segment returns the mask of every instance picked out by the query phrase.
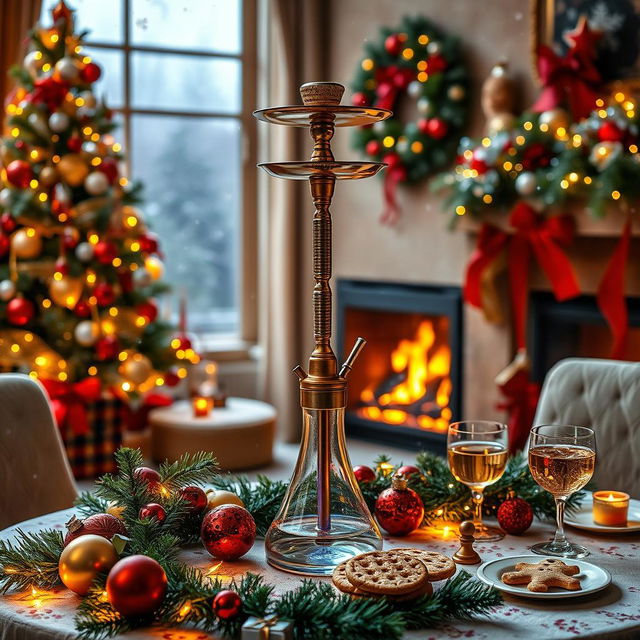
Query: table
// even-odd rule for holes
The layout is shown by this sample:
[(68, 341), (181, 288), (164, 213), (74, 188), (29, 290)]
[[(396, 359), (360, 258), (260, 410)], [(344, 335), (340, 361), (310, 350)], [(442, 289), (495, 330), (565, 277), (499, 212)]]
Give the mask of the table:
[[(471, 638), (478, 640), (549, 639), (554, 640), (576, 638), (628, 640), (640, 638), (640, 534), (628, 534), (617, 536), (593, 536), (567, 527), (570, 538), (590, 547), (592, 554), (588, 560), (609, 570), (613, 579), (612, 584), (599, 593), (571, 600), (537, 601), (505, 595), (504, 603), (487, 618), (463, 623), (454, 623), (437, 630), (424, 630), (407, 634), (407, 639), (428, 640)], [(75, 638), (73, 616), (79, 597), (61, 587), (56, 593), (0, 596), (0, 640), (71, 640)], [(218, 572), (224, 577), (240, 576), (247, 571), (264, 574), (279, 592), (294, 588), (299, 582), (299, 577), (275, 570), (265, 563), (263, 543), (259, 540), (247, 556), (234, 563), (225, 562)], [(553, 532), (553, 524), (535, 521), (530, 530), (521, 537), (508, 536), (501, 542), (475, 545), (484, 560), (525, 553), (531, 544), (550, 537)], [(385, 539), (385, 549), (397, 546), (423, 546), (451, 555), (458, 547), (454, 530), (425, 529), (402, 539)], [(121, 637), (127, 640), (148, 640), (154, 638), (165, 640), (207, 640), (216, 636), (199, 631), (155, 629), (132, 632)], [(29, 531), (50, 527), (62, 529), (73, 511), (69, 509), (27, 521), (0, 532), (0, 539), (10, 538), (17, 526)], [(196, 566), (209, 568), (215, 561), (201, 548), (196, 546), (182, 552), (182, 559)], [(476, 566), (463, 568), (473, 574)]]

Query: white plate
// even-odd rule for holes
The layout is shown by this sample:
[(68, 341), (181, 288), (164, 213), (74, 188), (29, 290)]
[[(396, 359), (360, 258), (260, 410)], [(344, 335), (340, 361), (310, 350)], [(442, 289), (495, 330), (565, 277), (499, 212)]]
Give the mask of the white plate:
[(611, 576), (608, 571), (582, 560), (555, 558), (550, 557), (550, 559), (562, 559), (566, 564), (576, 565), (581, 569), (580, 573), (574, 576), (581, 582), (581, 590), (572, 591), (551, 587), (548, 592), (533, 592), (528, 590), (526, 585), (507, 585), (501, 581), (501, 575), (505, 572), (515, 570), (515, 565), (520, 562), (537, 563), (548, 558), (540, 555), (524, 555), (489, 561), (481, 565), (477, 571), (477, 577), (484, 582), (504, 592), (524, 597), (542, 599), (575, 598), (596, 592), (606, 587), (611, 581)]
[(606, 533), (627, 533), (640, 531), (640, 501), (631, 499), (629, 506), (627, 527), (621, 527), (604, 526), (593, 523), (592, 511), (593, 505), (592, 496), (590, 493), (585, 499), (579, 509), (575, 511), (565, 513), (564, 523), (573, 527), (588, 531)]

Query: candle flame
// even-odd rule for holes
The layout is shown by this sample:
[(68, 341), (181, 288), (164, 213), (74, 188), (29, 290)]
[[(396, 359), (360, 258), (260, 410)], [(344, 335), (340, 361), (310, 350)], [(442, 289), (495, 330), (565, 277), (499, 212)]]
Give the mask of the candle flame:
[(607, 498), (607, 500), (611, 501), (615, 500), (615, 498), (612, 493), (610, 493)]

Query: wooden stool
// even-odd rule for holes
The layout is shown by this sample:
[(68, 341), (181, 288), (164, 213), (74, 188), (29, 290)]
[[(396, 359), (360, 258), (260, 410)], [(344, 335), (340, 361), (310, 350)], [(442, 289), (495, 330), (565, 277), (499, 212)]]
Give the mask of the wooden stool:
[(157, 462), (177, 460), (184, 453), (192, 454), (201, 451), (208, 451), (215, 455), (221, 468), (227, 470), (247, 469), (266, 465), (271, 463), (276, 413), (272, 405), (256, 400), (230, 397), (225, 408), (214, 408), (210, 416), (194, 418), (191, 403), (184, 401), (177, 402), (170, 406), (152, 410), (149, 415), (149, 422), (152, 428), (152, 457)]

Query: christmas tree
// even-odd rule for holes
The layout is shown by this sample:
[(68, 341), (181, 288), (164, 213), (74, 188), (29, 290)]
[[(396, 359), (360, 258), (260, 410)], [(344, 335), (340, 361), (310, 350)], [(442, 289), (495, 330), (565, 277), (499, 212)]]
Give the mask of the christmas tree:
[(12, 70), (17, 86), (6, 99), (6, 118), (1, 150), (3, 187), (0, 193), (0, 368), (7, 370), (22, 370), (50, 385), (94, 379), (93, 385), (122, 394), (142, 394), (186, 375), (185, 365), (198, 359), (185, 335), (176, 335), (170, 325), (159, 320), (155, 296), (167, 290), (161, 279), (163, 269), (157, 237), (148, 230), (138, 207), (140, 188), (121, 175), (122, 150), (111, 134), (115, 126), (108, 106), (94, 94), (93, 87), (102, 71), (83, 51), (82, 34), (75, 34), (72, 11), (61, 1), (52, 11), (53, 27), (35, 29), (30, 35), (32, 46), (21, 67)]

